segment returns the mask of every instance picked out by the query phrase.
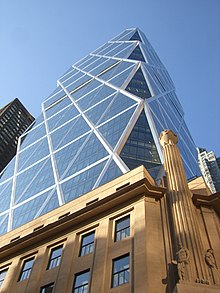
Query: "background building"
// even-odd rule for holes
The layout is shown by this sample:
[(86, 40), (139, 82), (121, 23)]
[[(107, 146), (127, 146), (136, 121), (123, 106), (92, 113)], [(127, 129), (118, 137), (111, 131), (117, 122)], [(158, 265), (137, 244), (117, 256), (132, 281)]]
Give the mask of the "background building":
[(210, 189), (212, 193), (214, 193), (218, 191), (220, 191), (220, 169), (218, 163), (218, 162), (213, 151), (207, 152), (206, 149), (202, 148), (198, 148), (198, 158), (199, 166), (201, 170), (201, 172), (204, 178), (206, 183)]
[(128, 29), (123, 32), (72, 66), (57, 82), (57, 88), (42, 105), (42, 113), (28, 131), (22, 135), (18, 146), (16, 159), (10, 163), (2, 176), (0, 181), (1, 191), (0, 197), (5, 203), (1, 205), (0, 216), (0, 233), (5, 233), (66, 203), (143, 164), (155, 180), (159, 182), (163, 175), (163, 158), (159, 140), (159, 133), (164, 129), (171, 129), (179, 135), (179, 146), (188, 179), (200, 174), (197, 164), (197, 153), (196, 148), (185, 123), (183, 110), (175, 94), (175, 89), (171, 78), (144, 34), (138, 29)]
[(0, 110), (0, 173), (10, 161), (16, 153), (18, 139), (35, 119), (32, 116), (17, 98), (11, 102)]

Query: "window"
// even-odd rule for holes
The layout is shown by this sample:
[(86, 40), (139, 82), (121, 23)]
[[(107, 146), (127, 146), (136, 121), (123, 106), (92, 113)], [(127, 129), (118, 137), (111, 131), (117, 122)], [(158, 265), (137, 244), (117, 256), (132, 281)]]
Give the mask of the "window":
[(75, 275), (75, 280), (74, 284), (73, 293), (87, 293), (88, 291), (89, 274), (89, 271), (86, 271)]
[(22, 269), (20, 276), (19, 281), (22, 281), (29, 278), (31, 271), (34, 261), (34, 257), (29, 259), (28, 259), (24, 261)]
[(116, 221), (115, 230), (115, 241), (119, 241), (125, 238), (130, 236), (130, 217), (129, 215), (127, 216), (122, 218)]
[(51, 269), (56, 267), (59, 266), (61, 258), (63, 246), (58, 246), (60, 247), (56, 247), (51, 250), (51, 252), (49, 261), (47, 269)]
[(0, 287), (1, 287), (6, 276), (6, 274), (8, 270), (9, 269), (3, 269), (5, 270), (1, 270), (0, 273)]
[(130, 269), (129, 268), (129, 255), (124, 255), (126, 256), (123, 256), (114, 260), (113, 260), (112, 279), (112, 287), (116, 287), (127, 283), (129, 282)]
[(51, 284), (46, 285), (42, 287), (41, 286), (41, 290), (40, 293), (52, 293), (53, 292), (54, 284), (55, 283), (51, 283)]
[(95, 231), (91, 232), (87, 234), (82, 236), (81, 246), (80, 255), (81, 256), (83, 256), (93, 252), (94, 248), (94, 241)]

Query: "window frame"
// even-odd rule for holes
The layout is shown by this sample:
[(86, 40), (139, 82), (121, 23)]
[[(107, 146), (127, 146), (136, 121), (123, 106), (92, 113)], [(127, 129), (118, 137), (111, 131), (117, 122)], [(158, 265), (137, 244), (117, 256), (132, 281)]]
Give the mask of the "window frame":
[[(114, 231), (114, 242), (118, 242), (130, 237), (131, 235), (131, 216), (132, 215), (128, 214), (126, 215), (125, 215), (121, 217), (116, 219), (114, 225), (115, 223), (114, 228), (115, 228)], [(127, 220), (125, 219), (129, 219), (129, 226), (124, 227), (121, 229), (117, 229), (117, 225), (118, 223), (124, 221), (122, 220)], [(126, 231), (129, 227), (129, 233), (128, 233), (129, 235), (128, 236)], [(126, 235), (122, 236), (123, 234), (121, 233), (126, 233), (124, 234)], [(118, 238), (118, 234), (120, 235)]]
[[(35, 258), (35, 256), (32, 256), (32, 257), (24, 259), (23, 262), (22, 268), (19, 276), (18, 282), (19, 282), (29, 279), (30, 277), (31, 272), (34, 264)], [(32, 261), (33, 261), (31, 267), (27, 269), (24, 269), (26, 264), (31, 261)]]
[[(130, 254), (128, 253), (126, 254), (125, 254), (116, 258), (112, 259), (112, 267), (111, 284), (111, 288), (115, 288), (126, 284), (129, 284), (130, 280)], [(125, 269), (119, 270), (121, 271), (114, 272), (114, 266), (115, 262), (124, 258), (125, 258), (127, 257), (129, 258), (129, 262), (128, 263), (129, 267)], [(126, 281), (120, 284), (119, 278), (121, 273), (123, 273), (123, 280), (125, 280), (125, 272), (128, 272), (128, 279), (127, 283)], [(117, 285), (114, 285), (114, 277), (117, 276)]]
[[(82, 235), (81, 238), (80, 249), (79, 253), (79, 257), (80, 257), (90, 254), (94, 252), (95, 242), (95, 230), (91, 230), (93, 231), (87, 232), (87, 233)], [(84, 245), (83, 244), (83, 239), (86, 239), (84, 238), (91, 235), (92, 233), (94, 236), (93, 242), (90, 242)], [(86, 249), (85, 249), (83, 253), (83, 249), (86, 248), (87, 248), (88, 246), (89, 248), (89, 252), (86, 252)], [(92, 251), (90, 251), (90, 247), (92, 244)]]
[[(61, 258), (63, 253), (63, 249), (64, 245), (62, 243), (61, 245), (55, 246), (50, 249), (50, 254), (47, 266), (47, 270), (50, 270), (55, 268), (59, 266), (61, 262)], [(61, 248), (61, 254), (58, 256), (52, 258), (53, 252)], [(55, 264), (53, 264), (54, 260), (56, 260)]]
[[(1, 288), (3, 283), (5, 279), (9, 268), (7, 267), (0, 269), (0, 288)], [(4, 278), (1, 277), (1, 274), (4, 274), (5, 272)]]
[[(55, 283), (53, 282), (48, 284), (47, 284), (41, 287), (40, 289), (40, 293), (44, 293), (44, 292), (43, 290), (48, 288), (52, 288), (49, 286), (53, 285), (51, 293), (52, 291), (53, 293)], [(45, 290), (45, 292), (45, 293), (47, 292)]]
[[(83, 288), (83, 293), (84, 293), (84, 289), (83, 287), (87, 286), (87, 291), (86, 289), (85, 293), (89, 292), (90, 278), (90, 269), (89, 269), (82, 271), (75, 274), (74, 276), (74, 280), (72, 293), (77, 293), (82, 291), (74, 291), (79, 289), (82, 288)], [(89, 273), (88, 275), (88, 279), (86, 284), (83, 284), (79, 286), (75, 287), (77, 279), (77, 277), (82, 275), (87, 273), (88, 273)]]

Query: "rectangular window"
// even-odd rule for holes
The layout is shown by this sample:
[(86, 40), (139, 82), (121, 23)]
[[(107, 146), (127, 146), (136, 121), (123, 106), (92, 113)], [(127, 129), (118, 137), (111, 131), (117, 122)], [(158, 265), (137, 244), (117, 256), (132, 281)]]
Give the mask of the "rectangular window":
[(61, 258), (63, 246), (64, 245), (60, 246), (59, 246), (52, 249), (51, 252), (49, 261), (47, 269), (51, 269), (56, 267), (59, 266)]
[(74, 284), (73, 293), (87, 293), (88, 291), (89, 275), (89, 271), (84, 271), (86, 272), (79, 273), (75, 275), (75, 279)]
[(124, 255), (126, 256), (123, 256), (114, 260), (113, 260), (112, 279), (112, 287), (117, 287), (121, 285), (125, 284), (129, 282), (130, 270), (130, 264), (129, 255)]
[(22, 281), (29, 278), (31, 271), (32, 268), (34, 263), (34, 257), (29, 259), (28, 259), (24, 261), (22, 269), (20, 276), (19, 281)]
[(0, 273), (0, 289), (2, 285), (7, 273), (8, 269), (3, 269), (5, 270), (1, 270)]
[(115, 228), (115, 241), (119, 241), (130, 236), (130, 216), (128, 215), (116, 221)]
[(51, 284), (46, 285), (42, 287), (41, 286), (41, 290), (40, 293), (52, 293), (53, 292), (54, 284), (55, 283), (51, 283)]
[(82, 256), (92, 253), (94, 249), (94, 243), (95, 231), (93, 231), (89, 233), (82, 236), (81, 246), (80, 255), (81, 256)]

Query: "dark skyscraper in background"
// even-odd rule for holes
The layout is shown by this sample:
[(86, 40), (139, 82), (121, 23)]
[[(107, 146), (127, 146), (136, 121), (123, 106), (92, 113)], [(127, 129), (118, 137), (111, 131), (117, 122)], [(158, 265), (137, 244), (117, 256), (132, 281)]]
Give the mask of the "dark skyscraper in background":
[(57, 88), (42, 105), (42, 114), (38, 117), (30, 130), (23, 134), (18, 144), (16, 159), (11, 162), (2, 174), (0, 184), (0, 230), (1, 234), (16, 228), (52, 210), (121, 175), (142, 164), (156, 181), (163, 175), (163, 160), (159, 138), (160, 132), (165, 129), (171, 129), (178, 134), (179, 140), (178, 144), (188, 179), (200, 174), (197, 164), (197, 150), (184, 120), (184, 113), (176, 95), (173, 83), (167, 71), (143, 33), (138, 29), (130, 29), (123, 32), (75, 64), (59, 79)]
[(0, 110), (0, 173), (10, 161), (16, 153), (17, 143), (18, 143), (18, 139), (35, 119), (32, 116), (17, 98), (11, 102), (1, 109)]

